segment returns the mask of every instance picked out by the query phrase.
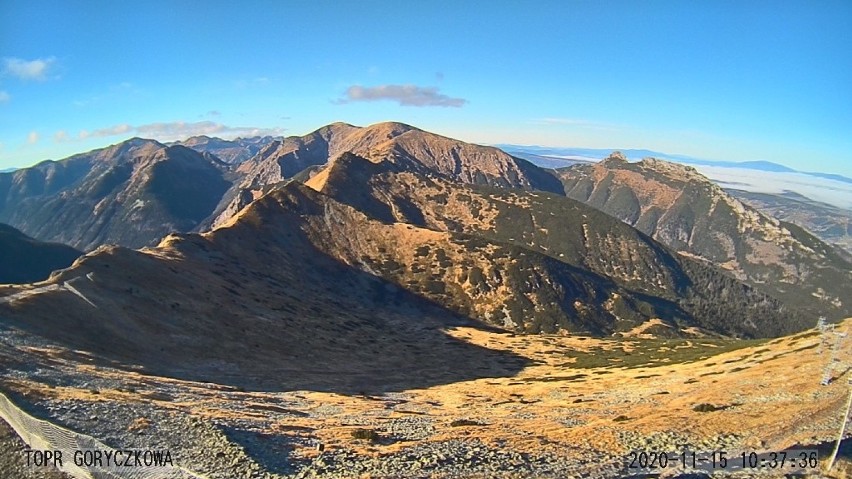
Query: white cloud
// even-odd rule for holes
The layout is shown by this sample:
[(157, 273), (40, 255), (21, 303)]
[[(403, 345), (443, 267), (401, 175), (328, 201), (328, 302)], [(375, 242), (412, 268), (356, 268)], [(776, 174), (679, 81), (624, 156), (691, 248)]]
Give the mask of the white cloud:
[(81, 130), (78, 135), (79, 139), (96, 138), (123, 135), (134, 135), (164, 141), (174, 141), (200, 135), (216, 136), (226, 138), (261, 136), (278, 136), (283, 134), (285, 130), (281, 128), (269, 128), (230, 126), (211, 121), (188, 122), (178, 121), (176, 122), (164, 122), (152, 123), (134, 126), (127, 124), (121, 124), (92, 131)]
[(27, 143), (33, 145), (31, 144), (35, 144), (39, 141), (40, 137), (39, 133), (36, 131), (31, 131), (27, 136)]
[(6, 91), (0, 90), (0, 103), (4, 103), (9, 101), (12, 97)]
[(705, 165), (692, 165), (701, 173), (725, 187), (730, 187), (743, 190), (778, 194), (791, 191), (801, 194), (817, 201), (831, 204), (846, 209), (852, 209), (852, 185), (843, 182), (830, 179), (815, 177), (799, 172), (768, 172), (742, 168)]
[(410, 85), (381, 85), (373, 87), (366, 87), (359, 85), (350, 86), (345, 92), (343, 98), (338, 99), (335, 103), (342, 104), (363, 101), (395, 101), (402, 106), (409, 106), (424, 107), (429, 106), (452, 107), (461, 107), (466, 104), (467, 100), (460, 98), (453, 98), (440, 93), (438, 87), (423, 87)]
[(102, 137), (113, 136), (122, 134), (130, 132), (134, 128), (127, 124), (120, 124), (114, 126), (102, 129), (95, 130), (89, 134), (88, 131), (86, 136), (97, 137)]
[(47, 79), (47, 75), (49, 71), (55, 63), (55, 58), (53, 57), (30, 60), (26, 60), (12, 57), (3, 59), (4, 64), (3, 73), (9, 75), (13, 76), (26, 81), (31, 80), (42, 81)]
[(69, 138), (67, 132), (64, 130), (58, 130), (54, 135), (53, 140), (54, 138), (54, 142), (59, 143), (67, 141)]

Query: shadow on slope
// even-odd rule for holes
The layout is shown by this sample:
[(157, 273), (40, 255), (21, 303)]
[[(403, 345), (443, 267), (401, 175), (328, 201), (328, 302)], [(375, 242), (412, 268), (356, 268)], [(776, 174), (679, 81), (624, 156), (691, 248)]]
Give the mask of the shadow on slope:
[(0, 321), (71, 349), (92, 351), (105, 364), (140, 368), (144, 373), (225, 385), (257, 391), (311, 390), (350, 394), (398, 391), (482, 378), (514, 375), (529, 363), (525, 358), (468, 344), (446, 335), (444, 328), (462, 325), (485, 327), (367, 273), (341, 263), (316, 249), (292, 219), (270, 220), (264, 215), (280, 216), (280, 212), (262, 212), (262, 205), (239, 225), (206, 235), (170, 236), (156, 249), (139, 252), (116, 247), (99, 249), (51, 279), (51, 283), (73, 287), (48, 290), (0, 304)]
[[(597, 335), (629, 330), (652, 318), (660, 318), (676, 328), (697, 327), (720, 334), (748, 338), (781, 336), (813, 326), (814, 319), (764, 293), (744, 285), (712, 265), (680, 255), (619, 220), (575, 200), (543, 192), (530, 192), (477, 185), (453, 185), (438, 178), (412, 173), (390, 162), (372, 163), (355, 155), (345, 154), (304, 184), (338, 201), (384, 222), (403, 222), (453, 234), (464, 233), (492, 250), (492, 259), (511, 258), (511, 263), (498, 265), (499, 276), (479, 271), (467, 278), (470, 284), (487, 286), (491, 290), (505, 285), (487, 281), (489, 276), (523, 294), (505, 300), (513, 321), (531, 332), (550, 332), (582, 323), (582, 329)], [(449, 285), (463, 273), (464, 261), (451, 260), (451, 274), (443, 280)], [(573, 276), (594, 287), (594, 295), (569, 287)], [(577, 321), (578, 304), (595, 322)], [(571, 267), (570, 275), (552, 274), (560, 263)], [(549, 283), (570, 294), (546, 294)], [(427, 258), (426, 272), (435, 273), (428, 263), (442, 262), (440, 257)], [(478, 299), (478, 304), (500, 305), (500, 301)], [(488, 316), (501, 321), (503, 315), (492, 311)], [(538, 306), (527, 300), (536, 294)], [(467, 240), (474, 254), (475, 245)], [(549, 306), (562, 303), (561, 309)]]
[(65, 244), (41, 242), (30, 237), (10, 226), (0, 223), (0, 283), (27, 283), (41, 281), (49, 277), (52, 271), (70, 266), (82, 253)]

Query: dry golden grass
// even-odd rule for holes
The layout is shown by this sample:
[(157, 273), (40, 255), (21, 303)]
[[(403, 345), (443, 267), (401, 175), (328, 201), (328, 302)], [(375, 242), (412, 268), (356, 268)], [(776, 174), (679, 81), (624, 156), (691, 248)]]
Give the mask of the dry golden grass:
[[(383, 424), (401, 417), (423, 417), (431, 420), (435, 429), (424, 441), (474, 438), (491, 445), (538, 453), (547, 451), (562, 455), (582, 454), (590, 449), (622, 453), (631, 448), (619, 436), (619, 431), (629, 431), (646, 437), (665, 432), (683, 433), (696, 442), (731, 434), (741, 437), (745, 446), (759, 450), (772, 450), (830, 440), (836, 432), (832, 424), (846, 398), (850, 349), (840, 351), (838, 377), (830, 386), (820, 386), (819, 379), (830, 354), (819, 352), (819, 336), (811, 332), (773, 340), (734, 344), (700, 338), (672, 344), (650, 339), (609, 340), (567, 336), (524, 336), (460, 327), (446, 331), (452, 338), (494, 350), (510, 351), (530, 359), (533, 364), (514, 376), (484, 378), (404, 391), (403, 397), (348, 395), (314, 391), (240, 392), (231, 387), (177, 380), (78, 364), (79, 371), (125, 381), (127, 388), (95, 391), (62, 387), (49, 387), (32, 381), (6, 380), (3, 386), (25, 395), (88, 401), (144, 401), (204, 418), (231, 419), (262, 419), (282, 410), (277, 399), (298, 397), (301, 417), (273, 422), (268, 433), (309, 436), (324, 443), (326, 449), (349, 448), (366, 455), (391, 454), (414, 444), (405, 440), (373, 442), (353, 439), (352, 431), (363, 426), (352, 422), (353, 417), (373, 417), (379, 430)], [(654, 353), (668, 356), (669, 362), (631, 363), (627, 359), (596, 365), (602, 355), (614, 358)], [(80, 357), (75, 354), (61, 355), (52, 349), (29, 349), (30, 356), (73, 365)], [(182, 389), (180, 397), (162, 397), (151, 392), (155, 386), (166, 384)], [(697, 404), (711, 404), (721, 409), (711, 412), (696, 412)], [(294, 454), (310, 458), (319, 452), (309, 448), (297, 449)], [(465, 419), (479, 424), (453, 427), (451, 422)], [(843, 322), (840, 330), (850, 332), (852, 319)], [(320, 407), (329, 412), (315, 415)], [(574, 426), (563, 425), (570, 418)]]

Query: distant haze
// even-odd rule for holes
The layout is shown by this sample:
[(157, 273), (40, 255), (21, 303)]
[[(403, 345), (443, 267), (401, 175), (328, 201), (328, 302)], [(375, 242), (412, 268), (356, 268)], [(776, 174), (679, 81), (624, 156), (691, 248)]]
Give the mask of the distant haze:
[[(584, 148), (529, 146), (506, 144), (496, 145), (511, 154), (528, 160), (540, 166), (551, 168), (567, 167), (576, 162), (597, 162), (615, 150), (622, 151), (630, 161), (638, 161), (644, 158), (651, 157), (677, 162), (691, 166), (723, 187), (763, 193), (783, 193), (789, 191), (795, 192), (814, 200), (852, 210), (852, 178), (823, 172), (800, 172), (784, 165), (766, 161), (755, 161), (739, 162), (699, 159), (684, 155), (669, 154), (649, 150), (608, 148), (594, 149)], [(822, 164), (813, 167), (820, 168)]]
[(726, 188), (732, 188), (755, 192), (774, 193), (782, 193), (788, 191), (793, 191), (814, 200), (831, 204), (843, 208), (852, 210), (852, 184), (825, 178), (821, 178), (797, 172), (768, 172), (750, 169), (720, 167), (701, 165), (695, 165), (696, 169), (703, 174)]

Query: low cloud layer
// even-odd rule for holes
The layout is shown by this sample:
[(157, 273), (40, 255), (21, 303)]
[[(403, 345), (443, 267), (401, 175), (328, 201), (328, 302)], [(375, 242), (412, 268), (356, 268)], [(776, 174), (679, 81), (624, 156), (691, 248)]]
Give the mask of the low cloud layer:
[(11, 97), (8, 93), (8, 92), (0, 90), (0, 103), (4, 103), (9, 101), (11, 98)]
[(359, 85), (353, 85), (346, 90), (343, 97), (337, 100), (338, 105), (356, 102), (389, 101), (394, 101), (403, 106), (428, 107), (432, 106), (445, 107), (463, 107), (468, 101), (462, 98), (454, 98), (440, 93), (438, 87), (422, 87), (414, 85), (381, 85), (373, 87), (366, 87)]
[(26, 60), (12, 57), (3, 59), (3, 73), (17, 78), (22, 80), (29, 81), (31, 80), (40, 81), (46, 80), (49, 72), (55, 63), (55, 58), (51, 57), (32, 60)]
[(219, 123), (210, 121), (188, 122), (178, 121), (176, 122), (166, 122), (138, 125), (120, 124), (92, 131), (83, 130), (77, 135), (81, 139), (107, 137), (121, 135), (134, 135), (164, 141), (173, 141), (199, 135), (216, 136), (226, 138), (261, 136), (278, 136), (283, 134), (285, 130), (281, 128), (268, 128), (229, 126)]

